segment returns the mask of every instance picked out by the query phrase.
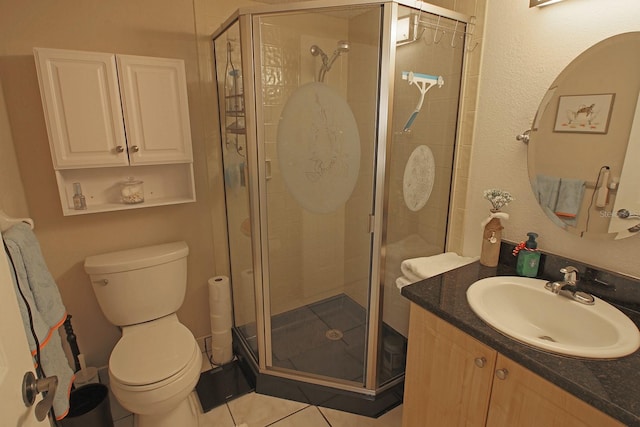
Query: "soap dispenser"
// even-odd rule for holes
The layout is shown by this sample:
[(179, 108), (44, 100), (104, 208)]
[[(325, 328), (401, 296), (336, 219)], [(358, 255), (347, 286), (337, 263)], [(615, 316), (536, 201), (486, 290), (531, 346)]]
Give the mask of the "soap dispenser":
[(538, 273), (540, 258), (540, 253), (537, 249), (537, 241), (535, 240), (539, 235), (533, 232), (527, 233), (528, 239), (527, 241), (518, 245), (520, 249), (518, 255), (516, 269), (518, 275), (526, 277), (536, 277)]

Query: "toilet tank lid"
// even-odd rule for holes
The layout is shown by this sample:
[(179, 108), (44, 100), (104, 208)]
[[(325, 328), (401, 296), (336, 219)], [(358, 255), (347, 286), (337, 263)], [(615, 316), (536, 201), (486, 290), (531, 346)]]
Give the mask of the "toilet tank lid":
[(87, 257), (84, 264), (85, 271), (89, 274), (99, 274), (114, 273), (139, 269), (162, 264), (186, 257), (189, 250), (185, 241), (176, 242), (131, 249), (127, 250), (113, 252)]

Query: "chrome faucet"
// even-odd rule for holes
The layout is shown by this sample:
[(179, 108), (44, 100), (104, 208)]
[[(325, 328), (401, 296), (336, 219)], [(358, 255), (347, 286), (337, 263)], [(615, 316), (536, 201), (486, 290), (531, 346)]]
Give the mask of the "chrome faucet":
[(578, 274), (578, 269), (572, 266), (568, 266), (560, 269), (560, 272), (564, 274), (564, 278), (563, 281), (556, 281), (552, 282), (550, 281), (545, 284), (545, 288), (555, 294), (563, 296), (583, 304), (589, 305), (593, 305), (595, 301), (594, 297), (588, 293), (577, 290)]

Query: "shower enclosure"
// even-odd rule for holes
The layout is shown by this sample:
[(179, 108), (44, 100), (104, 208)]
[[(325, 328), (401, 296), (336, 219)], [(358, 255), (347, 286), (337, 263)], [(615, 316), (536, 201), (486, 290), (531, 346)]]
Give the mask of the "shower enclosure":
[(354, 0), (350, 5), (330, 1), (281, 4), (237, 11), (213, 36), (219, 107), (234, 314), (234, 350), (257, 377), (257, 391), (375, 416), (401, 401), (408, 322), (408, 302), (401, 297), (398, 282), (401, 260), (445, 252), (464, 55), (471, 30), (470, 17), (422, 2)]

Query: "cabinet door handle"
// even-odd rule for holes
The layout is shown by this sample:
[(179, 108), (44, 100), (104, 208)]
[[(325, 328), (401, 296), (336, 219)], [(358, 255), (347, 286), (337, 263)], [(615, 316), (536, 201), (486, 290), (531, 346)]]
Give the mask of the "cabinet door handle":
[(486, 358), (484, 357), (478, 357), (474, 359), (475, 365), (480, 368), (484, 368), (486, 364)]
[(498, 379), (502, 380), (506, 380), (508, 376), (509, 372), (506, 368), (502, 368), (495, 371), (495, 374)]
[(130, 151), (134, 153), (136, 153), (140, 151), (139, 146), (135, 145), (134, 145), (130, 147)]
[(116, 153), (121, 153), (125, 151), (123, 146), (119, 145), (115, 147), (115, 149)]

